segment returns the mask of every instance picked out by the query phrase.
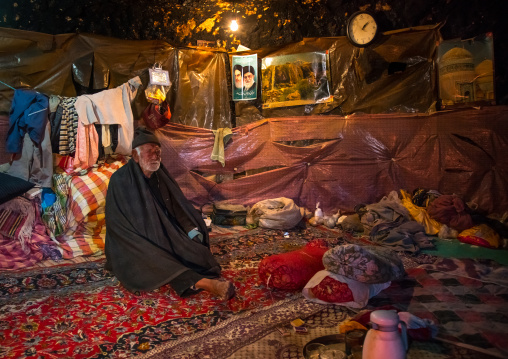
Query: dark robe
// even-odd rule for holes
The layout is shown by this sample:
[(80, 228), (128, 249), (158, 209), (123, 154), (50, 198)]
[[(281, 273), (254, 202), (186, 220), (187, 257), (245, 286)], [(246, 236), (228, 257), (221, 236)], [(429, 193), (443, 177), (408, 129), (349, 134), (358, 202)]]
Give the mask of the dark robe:
[[(147, 180), (138, 164), (132, 158), (128, 163), (115, 172), (111, 177), (108, 188), (105, 213), (106, 226), (105, 252), (107, 261), (106, 269), (112, 271), (121, 283), (130, 291), (152, 290), (171, 282), (172, 286), (180, 278), (194, 278), (193, 283), (186, 283), (186, 287), (192, 286), (197, 278), (215, 278), (220, 276), (220, 266), (209, 250), (209, 240), (206, 226), (200, 214), (185, 197), (178, 185), (163, 165), (152, 176), (157, 176), (157, 182)], [(203, 244), (190, 239), (187, 234), (189, 225), (196, 227), (204, 235)], [(153, 190), (153, 182), (161, 191), (156, 196)], [(176, 289), (181, 296), (185, 288)], [(165, 204), (160, 203), (163, 195)]]

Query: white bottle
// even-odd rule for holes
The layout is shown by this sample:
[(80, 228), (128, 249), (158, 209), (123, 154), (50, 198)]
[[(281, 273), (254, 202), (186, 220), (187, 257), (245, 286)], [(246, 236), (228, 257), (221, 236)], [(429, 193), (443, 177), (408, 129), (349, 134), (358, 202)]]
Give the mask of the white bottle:
[[(395, 311), (382, 310), (372, 311), (370, 318), (372, 328), (367, 333), (363, 347), (363, 359), (406, 359), (406, 353), (408, 346), (406, 325), (399, 317)], [(401, 328), (401, 333), (399, 333), (399, 325)]]

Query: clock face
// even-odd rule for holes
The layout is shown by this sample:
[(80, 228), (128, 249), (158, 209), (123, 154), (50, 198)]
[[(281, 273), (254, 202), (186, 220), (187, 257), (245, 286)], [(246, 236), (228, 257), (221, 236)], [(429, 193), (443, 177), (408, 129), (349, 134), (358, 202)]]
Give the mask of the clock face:
[(352, 15), (348, 22), (347, 27), (347, 33), (348, 37), (353, 44), (357, 46), (366, 46), (371, 43), (374, 39), (377, 33), (378, 29), (377, 22), (371, 14), (364, 12), (359, 12)]

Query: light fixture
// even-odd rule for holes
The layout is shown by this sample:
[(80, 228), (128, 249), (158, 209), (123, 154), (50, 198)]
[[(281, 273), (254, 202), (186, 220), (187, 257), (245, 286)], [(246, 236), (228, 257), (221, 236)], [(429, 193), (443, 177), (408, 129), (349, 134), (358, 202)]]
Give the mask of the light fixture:
[(233, 32), (234, 31), (238, 30), (238, 24), (236, 20), (237, 19), (234, 19), (231, 21), (230, 28)]
[(230, 29), (232, 31), (237, 31), (238, 29), (238, 24), (236, 18), (235, 4), (233, 0), (233, 15), (234, 17), (232, 21), (231, 20)]

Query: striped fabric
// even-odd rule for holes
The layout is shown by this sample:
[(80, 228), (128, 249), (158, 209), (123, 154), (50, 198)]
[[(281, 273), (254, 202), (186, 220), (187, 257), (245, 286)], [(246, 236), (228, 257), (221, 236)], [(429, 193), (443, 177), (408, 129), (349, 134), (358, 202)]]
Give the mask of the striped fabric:
[(3, 235), (13, 239), (17, 239), (25, 221), (26, 221), (26, 217), (19, 213), (15, 212), (11, 210), (0, 209), (0, 233)]
[[(23, 250), (19, 242), (15, 241), (8, 237), (0, 234), (0, 270), (15, 270), (32, 266), (41, 261), (44, 256), (42, 252), (43, 251), (30, 249), (28, 252)], [(33, 243), (28, 243), (31, 248)]]
[(64, 155), (71, 154), (75, 152), (75, 145), (78, 123), (78, 117), (76, 109), (75, 104), (77, 97), (62, 97), (62, 100), (59, 106), (63, 107), (62, 108), (62, 117), (60, 127), (59, 150), (59, 154)]
[[(46, 228), (40, 219), (39, 213), (40, 199), (37, 197), (30, 201), (24, 198), (18, 197), (15, 203), (17, 208), (23, 207), (20, 203), (27, 203), (25, 210), (21, 215), (25, 224), (19, 226), (20, 230), (24, 226), (29, 226), (33, 229), (29, 238), (27, 237), (23, 247), (21, 239), (15, 240), (10, 237), (0, 233), (0, 270), (15, 270), (32, 266), (39, 262), (44, 258), (44, 254), (41, 249), (43, 245), (55, 245), (46, 234)], [(27, 209), (33, 210), (33, 215), (35, 222), (31, 226), (29, 219), (30, 215), (26, 213)], [(2, 210), (10, 210), (3, 207)]]
[(72, 178), (71, 176), (65, 173), (53, 174), (53, 189), (58, 199), (53, 204), (45, 209), (42, 215), (42, 219), (49, 231), (51, 236), (54, 237), (58, 236), (64, 233), (67, 218), (66, 213), (67, 198), (69, 191), (69, 184)]
[(68, 259), (80, 256), (102, 255), (104, 250), (105, 230), (105, 200), (110, 177), (118, 169), (126, 163), (126, 159), (122, 159), (109, 164), (102, 165), (97, 168), (93, 168), (83, 175), (79, 176), (74, 176), (70, 182), (70, 190), (67, 214), (67, 229), (64, 235), (57, 238), (63, 251), (63, 258)]

